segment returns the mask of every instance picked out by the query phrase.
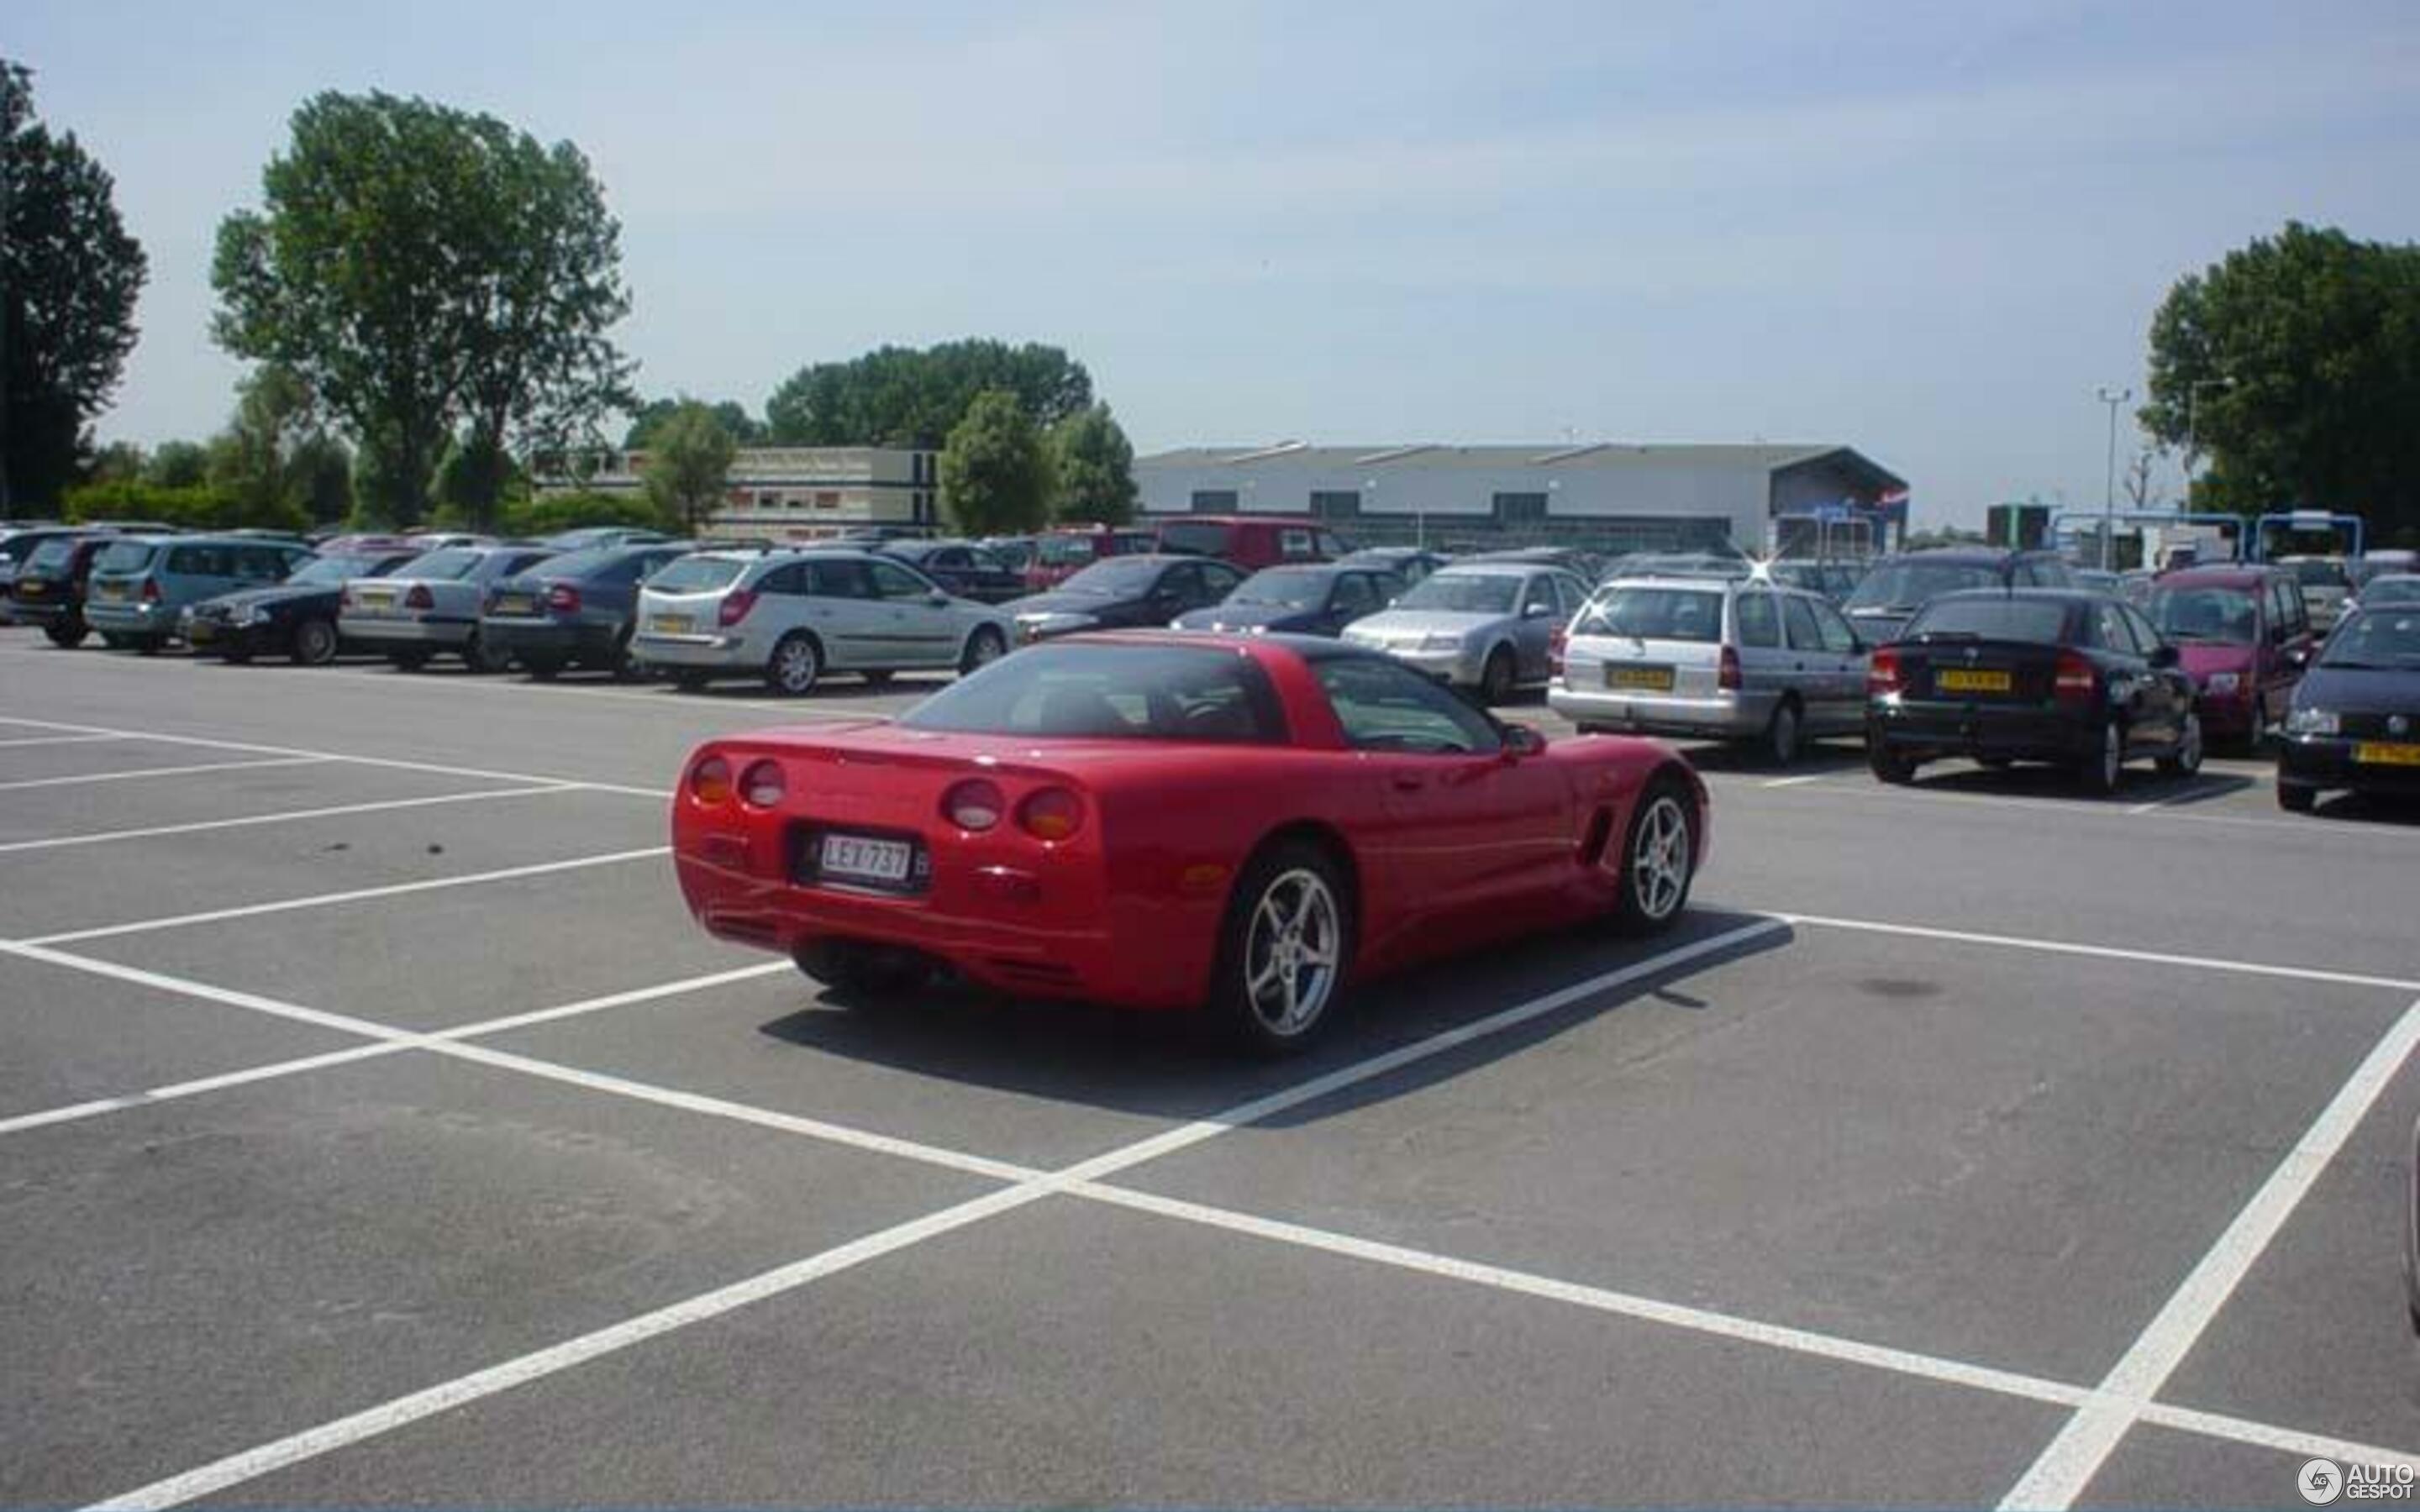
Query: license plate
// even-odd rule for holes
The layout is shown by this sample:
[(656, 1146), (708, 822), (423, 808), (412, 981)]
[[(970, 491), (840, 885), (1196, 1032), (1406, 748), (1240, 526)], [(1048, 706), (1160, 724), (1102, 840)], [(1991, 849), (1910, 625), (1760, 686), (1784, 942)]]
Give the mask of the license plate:
[(106, 600), (121, 600), (129, 596), (128, 585), (117, 582), (104, 582), (95, 586), (94, 593), (95, 596)]
[(2355, 747), (2355, 759), (2358, 764), (2406, 766), (2420, 766), (2420, 743), (2360, 742)]
[(1936, 673), (1935, 681), (1937, 688), (1946, 692), (2009, 693), (2012, 689), (2011, 674), (2008, 671), (1992, 670), (1945, 669)]
[(218, 632), (214, 622), (195, 620), (187, 623), (186, 631), (189, 640), (196, 644), (213, 640)]
[(396, 600), (396, 595), (392, 590), (362, 590), (356, 595), (356, 601), (359, 607), (382, 611), (392, 608)]
[(821, 840), (818, 851), (818, 871), (827, 879), (867, 882), (890, 886), (905, 883), (909, 874), (912, 848), (908, 842), (841, 834), (826, 834)]
[(501, 614), (525, 614), (535, 611), (535, 600), (533, 596), (524, 594), (502, 594), (495, 599), (492, 611)]
[(32, 598), (41, 596), (46, 590), (46, 582), (39, 579), (21, 579), (15, 583), (14, 592), (19, 598)]
[(676, 635), (686, 633), (690, 628), (690, 622), (686, 617), (675, 615), (658, 615), (650, 618), (649, 626), (653, 633), (663, 635)]
[(1669, 666), (1653, 666), (1650, 667), (1609, 665), (1605, 670), (1606, 686), (1611, 688), (1671, 691), (1675, 685), (1675, 671)]

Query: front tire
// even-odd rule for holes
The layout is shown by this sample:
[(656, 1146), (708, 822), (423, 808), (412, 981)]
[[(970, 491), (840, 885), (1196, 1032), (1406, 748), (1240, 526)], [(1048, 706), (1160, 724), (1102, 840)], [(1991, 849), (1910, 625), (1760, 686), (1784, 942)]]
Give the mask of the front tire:
[(88, 632), (81, 621), (70, 618), (44, 627), (45, 636), (54, 645), (63, 649), (74, 649), (82, 643)]
[(1786, 767), (1794, 764), (1802, 752), (1801, 722), (1797, 703), (1785, 698), (1776, 708), (1765, 734), (1765, 754), (1773, 765)]
[(1490, 653), (1484, 664), (1479, 689), (1482, 702), (1491, 707), (1507, 702), (1512, 695), (1516, 674), (1516, 670), (1512, 653), (1500, 645)]
[(340, 639), (334, 624), (322, 619), (307, 619), (296, 625), (293, 634), (291, 658), (297, 666), (313, 667), (325, 666), (335, 659)]
[(1325, 851), (1309, 843), (1289, 841), (1265, 849), (1249, 864), (1233, 895), (1222, 928), (1211, 1006), (1238, 1042), (1257, 1055), (1274, 1057), (1297, 1054), (1313, 1042), (1333, 1016), (1352, 956), (1352, 916), (1338, 866)]
[(2281, 809), (2288, 812), (2308, 813), (2314, 810), (2319, 795), (2319, 789), (2310, 786), (2281, 781), (2276, 785), (2276, 798)]
[(1907, 785), (1914, 780), (1916, 771), (1916, 764), (1898, 754), (1878, 735), (1869, 734), (1868, 756), (1869, 770), (1879, 781), (1890, 785)]
[(1624, 933), (1640, 935), (1658, 933), (1669, 929), (1683, 913), (1694, 878), (1698, 843), (1695, 806), (1682, 783), (1662, 777), (1648, 784), (1635, 808), (1622, 840), (1621, 892), (1614, 921)]
[(998, 659), (1007, 652), (1006, 640), (998, 629), (985, 625), (977, 628), (970, 637), (959, 665), (960, 675), (971, 673)]
[(814, 638), (802, 632), (791, 632), (777, 644), (768, 659), (765, 675), (768, 687), (777, 694), (786, 697), (802, 696), (812, 691), (821, 676), (822, 668), (820, 649)]

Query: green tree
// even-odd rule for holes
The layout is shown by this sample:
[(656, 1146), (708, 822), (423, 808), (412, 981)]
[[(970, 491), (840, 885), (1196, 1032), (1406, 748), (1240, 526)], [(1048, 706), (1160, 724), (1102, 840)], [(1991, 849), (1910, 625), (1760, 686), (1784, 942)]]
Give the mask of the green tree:
[(2141, 422), (2161, 443), (2210, 457), (2210, 470), (2193, 489), (2194, 504), (2247, 514), (2295, 506), (2334, 508), (2367, 515), (2374, 538), (2420, 524), (2420, 246), (2356, 241), (2342, 232), (2289, 223), (2277, 237), (2259, 239), (2174, 285), (2151, 323), (2149, 397)]
[(1062, 521), (1124, 525), (1130, 522), (1139, 492), (1132, 472), (1133, 448), (1106, 404), (1094, 404), (1067, 417), (1050, 430), (1051, 456), (1056, 485), (1054, 517)]
[[(562, 446), (628, 402), (628, 364), (604, 333), (629, 307), (619, 275), (618, 232), (585, 161), (568, 143), (548, 147), (495, 119), (415, 99), (322, 93), (295, 112), (288, 147), (263, 169), (263, 208), (235, 211), (220, 226), (212, 276), (221, 304), (212, 328), (220, 344), (239, 355), (292, 366), (353, 439), (365, 465), (355, 470), (360, 513), (402, 526), (421, 518), (436, 471), (460, 424), (487, 455), (517, 444)], [(501, 486), (501, 471), (475, 480)]]
[[(640, 408), (626, 433), (622, 446), (629, 450), (644, 450), (652, 445), (656, 431), (686, 405), (694, 402), (686, 394), (675, 397), (656, 399)], [(764, 445), (770, 436), (766, 425), (737, 401), (725, 400), (711, 404), (712, 415), (739, 446)]]
[(968, 535), (989, 535), (1034, 530), (1045, 524), (1052, 486), (1048, 451), (1039, 431), (1014, 392), (994, 389), (978, 395), (948, 436), (939, 462), (942, 505), (956, 530)]
[(1010, 393), (1034, 425), (1047, 428), (1093, 403), (1090, 375), (1059, 347), (1032, 344), (1013, 347), (997, 340), (967, 339), (921, 350), (888, 346), (847, 362), (809, 364), (784, 382), (767, 403), (767, 416), (772, 440), (786, 445), (875, 445), (939, 448), (981, 394), (998, 390)]
[(142, 480), (151, 486), (163, 488), (192, 487), (203, 484), (208, 474), (209, 463), (209, 448), (202, 443), (181, 440), (169, 440), (154, 449), (143, 470)]
[(146, 470), (148, 457), (137, 443), (120, 440), (103, 445), (94, 456), (85, 481), (92, 483), (111, 483), (141, 479)]
[(699, 534), (723, 499), (736, 447), (734, 440), (706, 404), (690, 400), (657, 428), (642, 468), (648, 497), (664, 517), (680, 521), (690, 535)]
[(277, 364), (264, 364), (239, 384), (237, 408), (227, 427), (209, 447), (208, 479), (212, 487), (233, 498), (243, 510), (308, 517), (318, 458), (314, 451), (326, 438), (309, 386), (292, 370)]
[(114, 181), (70, 132), (54, 137), (34, 116), (29, 70), (15, 62), (0, 58), (0, 517), (19, 501), (55, 502), (80, 473), (90, 447), (88, 424), (115, 389), (138, 333), (133, 312), (148, 270), (145, 253), (125, 230), (114, 203)]
[(518, 536), (541, 537), (574, 529), (600, 526), (619, 526), (657, 530), (676, 528), (676, 522), (666, 519), (644, 493), (579, 490), (546, 494), (509, 504), (503, 514), (503, 529)]

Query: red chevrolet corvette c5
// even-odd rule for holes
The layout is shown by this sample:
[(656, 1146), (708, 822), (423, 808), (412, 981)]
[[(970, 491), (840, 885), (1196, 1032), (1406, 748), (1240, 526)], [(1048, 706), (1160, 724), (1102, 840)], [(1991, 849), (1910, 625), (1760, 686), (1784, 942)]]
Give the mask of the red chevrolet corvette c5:
[(1384, 655), (1311, 638), (1134, 632), (1075, 637), (1017, 652), (944, 688), (894, 721), (842, 721), (715, 739), (691, 753), (672, 806), (673, 842), (680, 886), (693, 916), (714, 935), (790, 954), (809, 975), (862, 996), (898, 993), (940, 967), (1005, 992), (1151, 1009), (1209, 1007), (1258, 1050), (1299, 1049), (1327, 1022), (1344, 986), (1413, 961), (1594, 917), (1643, 933), (1676, 920), (1710, 843), (1707, 790), (1683, 759), (1655, 741), (1596, 734), (1554, 742), (1493, 717)]

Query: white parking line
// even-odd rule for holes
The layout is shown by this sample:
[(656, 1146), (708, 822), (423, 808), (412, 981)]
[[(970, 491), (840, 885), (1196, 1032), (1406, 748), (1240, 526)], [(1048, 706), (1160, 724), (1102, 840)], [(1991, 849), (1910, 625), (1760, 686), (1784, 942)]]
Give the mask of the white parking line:
[(400, 1052), (411, 1047), (400, 1041), (379, 1041), (340, 1050), (163, 1086), (116, 1097), (95, 1100), (8, 1118), (0, 1118), (1, 1136), (292, 1075)]
[(1791, 924), (2118, 961), (2404, 992), (2420, 991), (2420, 980), (2216, 958), (2193, 956), (2048, 939), (2024, 937), (1795, 913), (1776, 915)]
[(103, 831), (1, 843), (0, 854), (85, 846), (113, 842), (445, 805), (582, 792), (585, 790), (578, 783), (545, 785), (364, 803), (140, 828)]
[(0, 949), (68, 944), (235, 919), (393, 898), (661, 857), (669, 854), (669, 846), (656, 846), (491, 871), (224, 908), (49, 934), (12, 943), (0, 942)]
[(1759, 784), (1761, 788), (1769, 789), (1785, 788), (1813, 784), (1824, 781), (1830, 773), (1811, 773), (1765, 780)]
[(197, 775), (243, 770), (275, 768), (324, 764), (328, 757), (295, 755), (276, 759), (90, 773), (0, 782), (0, 791), (15, 791)]
[(2004, 1508), (2040, 1508), (2063, 1512), (2084, 1492), (2118, 1444), (2144, 1415), (2143, 1405), (2157, 1396), (2420, 1041), (2420, 1001), (2414, 1001), (2381, 1039), (2101, 1383), (2091, 1400), (2075, 1412), (2000, 1504)]
[(0, 739), (0, 748), (13, 748), (120, 741), (132, 738), (127, 736), (96, 734), (69, 734), (36, 737)]

